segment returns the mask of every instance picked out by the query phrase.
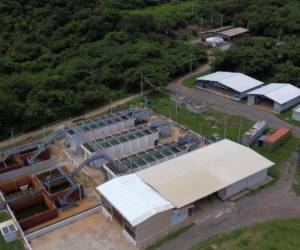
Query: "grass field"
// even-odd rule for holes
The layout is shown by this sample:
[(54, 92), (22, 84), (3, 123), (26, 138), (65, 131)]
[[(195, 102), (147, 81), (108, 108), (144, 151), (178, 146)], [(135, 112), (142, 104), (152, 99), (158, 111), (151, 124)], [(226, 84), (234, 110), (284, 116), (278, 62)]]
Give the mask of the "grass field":
[(275, 167), (274, 165), (269, 171), (269, 175), (276, 179), (278, 179), (280, 175), (282, 163), (287, 160), (288, 160), (291, 155), (296, 149), (298, 146), (300, 142), (300, 140), (295, 137), (291, 135), (286, 142), (285, 142), (280, 146), (276, 149), (270, 152), (268, 152), (260, 148), (256, 145), (252, 147), (256, 151), (261, 154), (275, 163)]
[[(0, 236), (0, 250), (22, 250), (24, 249), (22, 241), (18, 240), (15, 241), (10, 243), (6, 243), (1, 233)], [(9, 214), (5, 211), (1, 211), (3, 212), (0, 212), (0, 223), (5, 221), (11, 218)]]
[(188, 111), (183, 107), (179, 107), (176, 116), (176, 107), (175, 103), (169, 97), (158, 95), (151, 95), (149, 99), (150, 101), (150, 107), (154, 110), (178, 122), (188, 128), (202, 135), (206, 136), (210, 136), (213, 134), (217, 134), (221, 138), (225, 137), (234, 141), (238, 141), (240, 135), (241, 135), (250, 128), (253, 122), (245, 118), (239, 116), (235, 116), (223, 114), (210, 109), (208, 113), (201, 115), (195, 114)]
[(10, 219), (11, 218), (9, 214), (5, 211), (1, 211), (3, 212), (0, 212), (0, 223)]
[(199, 244), (191, 249), (194, 250), (215, 250), (213, 249), (222, 250), (298, 250), (300, 245), (300, 219), (294, 219), (290, 220), (276, 220), (265, 223), (260, 224), (250, 227), (246, 227), (218, 236), (212, 238), (207, 241)]
[(300, 196), (300, 163), (297, 167), (295, 178), (295, 179), (293, 183), (292, 188), (296, 195), (299, 196)]
[(163, 239), (150, 246), (145, 249), (148, 250), (154, 250), (158, 248), (165, 243), (167, 243), (167, 242), (177, 238), (178, 237), (182, 234), (190, 229), (193, 225), (189, 225), (176, 231), (170, 234), (170, 235)]
[(300, 122), (298, 121), (293, 120), (292, 118), (293, 108), (292, 108), (288, 110), (283, 112), (283, 113), (278, 114), (277, 116), (281, 119), (287, 122), (296, 126), (300, 127)]
[(183, 85), (185, 85), (187, 87), (192, 88), (196, 88), (196, 80), (197, 78), (211, 73), (211, 71), (210, 70), (200, 73), (196, 73), (188, 77), (183, 80)]

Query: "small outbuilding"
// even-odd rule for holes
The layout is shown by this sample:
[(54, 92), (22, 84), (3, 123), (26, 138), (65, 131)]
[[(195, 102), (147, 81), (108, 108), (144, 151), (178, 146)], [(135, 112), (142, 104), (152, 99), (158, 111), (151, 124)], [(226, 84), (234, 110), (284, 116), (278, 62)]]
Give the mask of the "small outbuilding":
[(293, 109), (292, 118), (293, 120), (300, 121), (300, 105), (298, 106)]
[(289, 135), (291, 134), (291, 130), (290, 129), (285, 127), (282, 127), (278, 129), (273, 133), (269, 135), (263, 136), (259, 139), (259, 146), (264, 148), (265, 150), (270, 152), (271, 151), (277, 148), (288, 139)]
[(126, 176), (117, 177), (103, 184), (96, 189), (101, 193), (102, 207), (102, 211), (107, 217), (116, 219), (122, 226), (124, 234), (131, 242), (139, 247), (144, 248), (156, 241), (167, 236), (172, 231), (192, 223), (193, 221), (188, 207), (181, 209), (175, 209), (175, 206), (164, 198), (156, 191), (144, 182), (135, 174), (125, 175)]
[(288, 83), (272, 83), (265, 86), (256, 89), (248, 93), (248, 104), (252, 105), (256, 105), (264, 109), (270, 110), (275, 113), (280, 113), (285, 110), (293, 106), (294, 106), (300, 102), (300, 89)]
[(233, 27), (228, 29), (215, 32), (215, 35), (222, 37), (225, 41), (232, 41), (236, 39), (242, 35), (248, 32), (249, 32), (249, 30), (245, 28), (241, 27)]
[(230, 96), (235, 99), (240, 100), (243, 98), (247, 97), (247, 93), (259, 87), (263, 86), (264, 83), (260, 81), (241, 73), (227, 72), (219, 71), (214, 73), (206, 75), (202, 77), (197, 78), (197, 86), (200, 88), (210, 90), (214, 92), (217, 92), (225, 96)]

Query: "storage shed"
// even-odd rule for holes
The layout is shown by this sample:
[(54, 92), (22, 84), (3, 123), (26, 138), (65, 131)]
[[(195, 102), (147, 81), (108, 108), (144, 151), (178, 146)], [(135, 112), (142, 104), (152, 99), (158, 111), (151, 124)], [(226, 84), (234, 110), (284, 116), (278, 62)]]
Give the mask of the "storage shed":
[(234, 27), (232, 28), (215, 32), (216, 35), (221, 37), (225, 40), (228, 41), (232, 41), (236, 39), (238, 37), (248, 32), (249, 32), (249, 30), (245, 28), (241, 27)]
[(226, 72), (219, 71), (202, 77), (197, 78), (197, 87), (209, 90), (216, 91), (226, 96), (231, 96), (238, 100), (247, 97), (247, 93), (257, 88), (262, 86), (264, 83), (246, 75), (241, 73)]
[(267, 85), (260, 88), (254, 90), (248, 93), (248, 104), (252, 105), (256, 105), (262, 108), (267, 109), (275, 113), (279, 113), (293, 106), (294, 106), (300, 102), (300, 89), (288, 83), (272, 83)]
[(265, 136), (264, 136), (260, 139), (259, 146), (264, 146), (262, 147), (268, 151), (271, 151), (275, 149), (279, 146), (285, 141), (286, 141), (291, 132), (292, 131), (288, 128), (282, 127), (278, 129), (273, 133), (269, 135)]
[(102, 203), (102, 210), (105, 215), (110, 218), (113, 218), (120, 222), (126, 237), (133, 243), (138, 246), (143, 248), (164, 237), (172, 231), (191, 223), (192, 219), (189, 212), (189, 208), (179, 209), (175, 209), (174, 205), (165, 199), (151, 187), (143, 182), (138, 176), (134, 174), (124, 176), (115, 178), (103, 184), (96, 189), (101, 193)]
[(293, 109), (292, 118), (293, 120), (300, 121), (300, 105), (298, 106)]

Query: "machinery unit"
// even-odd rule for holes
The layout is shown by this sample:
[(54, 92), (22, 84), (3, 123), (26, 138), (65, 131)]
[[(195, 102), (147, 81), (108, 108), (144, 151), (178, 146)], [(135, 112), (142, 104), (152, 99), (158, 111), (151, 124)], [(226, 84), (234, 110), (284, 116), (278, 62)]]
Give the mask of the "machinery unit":
[(259, 139), (263, 134), (266, 130), (268, 126), (266, 121), (258, 121), (244, 134), (242, 140), (242, 144), (245, 145), (249, 146)]

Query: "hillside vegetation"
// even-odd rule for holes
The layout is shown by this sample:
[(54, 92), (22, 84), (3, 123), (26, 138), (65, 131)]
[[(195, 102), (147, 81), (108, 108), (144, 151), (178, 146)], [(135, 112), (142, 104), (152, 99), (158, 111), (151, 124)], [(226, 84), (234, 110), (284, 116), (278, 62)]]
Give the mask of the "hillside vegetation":
[(190, 24), (202, 25), (208, 29), (210, 25), (219, 26), (221, 14), (224, 25), (231, 24), (248, 27), (251, 31), (250, 36), (241, 40), (233, 50), (216, 54), (215, 69), (220, 70), (240, 71), (263, 80), (289, 81), (295, 84), (300, 82), (299, 63), (300, 2), (296, 0), (244, 0), (240, 1), (224, 0), (110, 0), (73, 0), (1, 0), (0, 8), (0, 138), (8, 137), (13, 129), (14, 133), (32, 129), (61, 118), (73, 115), (139, 90), (140, 73), (143, 72), (154, 84), (163, 85), (173, 78), (188, 71), (190, 58), (193, 58), (194, 66), (206, 62), (206, 52), (203, 47), (189, 44), (186, 37), (178, 32)]
[(142, 72), (152, 79), (156, 84), (164, 84), (170, 79), (187, 71), (189, 67), (188, 61), (192, 55), (195, 65), (206, 60), (206, 50), (197, 46), (192, 46), (182, 42), (174, 42), (165, 38), (165, 33), (161, 33), (156, 20), (150, 15), (129, 14), (128, 11), (149, 6), (153, 6), (169, 1), (157, 1), (153, 0), (143, 1), (102, 1), (92, 0), (88, 1), (80, 0), (69, 1), (65, 0), (24, 0), (20, 1), (4, 0), (0, 3), (0, 109), (0, 137), (9, 136), (13, 128), (15, 132), (32, 129), (52, 121), (75, 114), (138, 90), (140, 85), (140, 73)]

